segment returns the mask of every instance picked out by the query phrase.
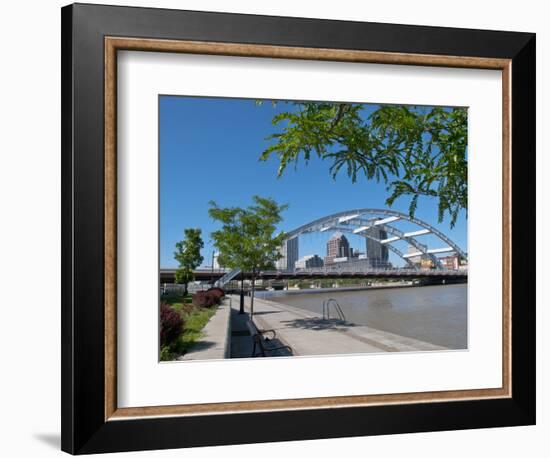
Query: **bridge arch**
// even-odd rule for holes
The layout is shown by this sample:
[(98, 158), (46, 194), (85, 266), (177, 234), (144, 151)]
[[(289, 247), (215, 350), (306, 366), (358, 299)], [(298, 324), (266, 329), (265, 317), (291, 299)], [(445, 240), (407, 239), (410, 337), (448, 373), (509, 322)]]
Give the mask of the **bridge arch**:
[[(344, 211), (325, 216), (303, 225), (287, 233), (287, 241), (304, 234), (328, 231), (337, 231), (361, 236), (385, 246), (412, 267), (416, 267), (410, 258), (420, 255), (427, 256), (433, 261), (436, 268), (442, 268), (441, 263), (435, 255), (439, 253), (454, 252), (462, 259), (467, 261), (467, 255), (459, 246), (443, 233), (429, 223), (401, 212), (389, 209), (359, 208)], [(441, 248), (431, 248), (416, 239), (426, 234), (431, 234), (448, 246)], [(409, 222), (419, 229), (405, 233), (391, 224), (401, 220)], [(380, 240), (368, 233), (368, 229), (375, 226), (379, 227), (392, 237)], [(415, 247), (418, 251), (414, 253), (403, 253), (392, 244), (403, 241)]]

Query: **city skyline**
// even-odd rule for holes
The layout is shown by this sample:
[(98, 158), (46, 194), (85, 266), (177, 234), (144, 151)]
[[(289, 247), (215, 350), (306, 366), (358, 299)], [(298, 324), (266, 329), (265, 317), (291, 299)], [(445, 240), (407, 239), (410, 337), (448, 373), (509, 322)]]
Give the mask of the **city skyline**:
[[(334, 180), (330, 178), (327, 163), (314, 159), (305, 167), (288, 171), (281, 179), (276, 177), (278, 164), (275, 158), (262, 163), (257, 159), (269, 143), (264, 139), (274, 131), (271, 121), (272, 117), (281, 110), (281, 105), (273, 106), (268, 103), (258, 106), (251, 100), (161, 96), (159, 100), (160, 130), (160, 267), (176, 267), (173, 255), (175, 242), (183, 238), (183, 228), (196, 227), (202, 229), (204, 265), (210, 265), (214, 249), (208, 235), (216, 228), (207, 213), (209, 200), (213, 200), (222, 206), (242, 206), (250, 203), (253, 194), (275, 198), (280, 203), (290, 204), (288, 210), (283, 213), (284, 221), (280, 226), (281, 230), (288, 231), (321, 217), (353, 208), (387, 208), (385, 201), (388, 195), (384, 184), (362, 178), (353, 184), (343, 172)], [(429, 198), (420, 198), (417, 209), (417, 216), (449, 235), (463, 250), (467, 251), (467, 222), (464, 214), (460, 215), (455, 227), (451, 229), (447, 219), (441, 225), (437, 221), (437, 204)], [(334, 232), (329, 231), (300, 237), (298, 258), (315, 254), (324, 256), (326, 243)], [(365, 239), (358, 236), (349, 236), (350, 249), (366, 251)], [(398, 199), (391, 208), (404, 213), (408, 213), (408, 199)], [(392, 252), (388, 257), (390, 262), (399, 263)]]

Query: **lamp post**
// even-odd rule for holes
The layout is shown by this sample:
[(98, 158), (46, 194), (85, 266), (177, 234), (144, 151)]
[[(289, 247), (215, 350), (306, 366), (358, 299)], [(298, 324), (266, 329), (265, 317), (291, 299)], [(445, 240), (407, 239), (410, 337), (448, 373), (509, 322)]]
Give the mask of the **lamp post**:
[(212, 250), (211, 270), (211, 286), (214, 286), (214, 264), (215, 250)]
[(240, 301), (239, 314), (244, 314), (244, 289), (243, 284), (244, 278), (242, 270), (241, 273), (241, 282)]

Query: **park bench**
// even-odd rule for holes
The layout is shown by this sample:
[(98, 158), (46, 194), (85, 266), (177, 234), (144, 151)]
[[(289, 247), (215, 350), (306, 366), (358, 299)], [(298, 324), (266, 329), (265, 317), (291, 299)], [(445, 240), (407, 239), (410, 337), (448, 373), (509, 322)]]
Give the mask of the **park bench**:
[[(246, 324), (251, 336), (253, 340), (253, 344), (252, 357), (260, 356), (260, 355), (264, 357), (271, 353), (281, 350), (286, 350), (292, 354), (292, 350), (290, 346), (287, 345), (274, 347), (268, 344), (270, 341), (276, 338), (276, 334), (275, 330), (271, 329), (267, 330), (259, 330), (253, 321), (249, 320)], [(259, 349), (259, 353), (256, 352), (257, 347)], [(265, 336), (270, 333), (270, 337)]]

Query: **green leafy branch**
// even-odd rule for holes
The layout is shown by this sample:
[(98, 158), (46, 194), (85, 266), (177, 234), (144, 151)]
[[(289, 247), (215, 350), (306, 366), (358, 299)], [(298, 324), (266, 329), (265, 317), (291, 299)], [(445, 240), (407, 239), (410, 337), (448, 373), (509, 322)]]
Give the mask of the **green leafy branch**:
[(267, 138), (272, 143), (259, 157), (264, 162), (274, 155), (279, 159), (278, 176), (282, 176), (290, 163), (297, 168), (301, 159), (307, 164), (313, 158), (332, 161), (328, 172), (334, 180), (342, 170), (354, 183), (362, 176), (386, 183), (389, 194), (385, 203), (390, 206), (400, 197), (410, 196), (409, 215), (414, 216), (420, 197), (438, 198), (438, 218), (441, 223), (446, 215), (450, 215), (450, 226), (454, 226), (461, 210), (467, 211), (467, 110), (461, 107), (455, 108), (403, 106), (384, 105), (377, 108), (367, 115), (364, 104), (313, 102), (297, 102), (291, 104), (292, 109), (276, 114), (271, 123), (281, 129)]

